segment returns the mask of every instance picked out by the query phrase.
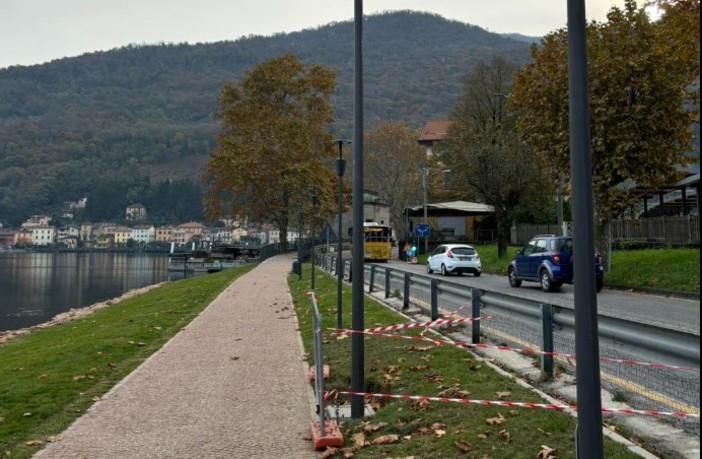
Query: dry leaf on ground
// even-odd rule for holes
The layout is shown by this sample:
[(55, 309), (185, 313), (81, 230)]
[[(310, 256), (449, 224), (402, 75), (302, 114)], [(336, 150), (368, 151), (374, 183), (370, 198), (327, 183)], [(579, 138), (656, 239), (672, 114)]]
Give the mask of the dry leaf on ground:
[(503, 423), (505, 419), (505, 418), (501, 413), (496, 417), (486, 419), (487, 424), (492, 425), (498, 425)]
[(556, 449), (554, 448), (550, 448), (549, 446), (545, 445), (541, 445), (541, 449), (542, 448), (539, 452), (537, 456), (540, 459), (556, 459)]
[(374, 445), (391, 444), (399, 442), (399, 436), (395, 434), (390, 434), (392, 435), (386, 435), (375, 438), (370, 443)]
[(510, 443), (511, 441), (511, 434), (505, 429), (502, 430), (498, 432), (498, 436), (503, 439), (506, 443)]
[(455, 444), (458, 449), (463, 452), (466, 453), (472, 450), (472, 444), (469, 443), (465, 441), (456, 441)]

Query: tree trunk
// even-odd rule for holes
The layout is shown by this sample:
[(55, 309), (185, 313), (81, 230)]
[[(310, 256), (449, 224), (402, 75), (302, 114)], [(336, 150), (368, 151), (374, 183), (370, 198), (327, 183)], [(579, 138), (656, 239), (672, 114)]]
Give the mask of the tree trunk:
[(497, 219), (497, 231), (498, 253), (498, 258), (502, 258), (506, 255), (508, 246), (510, 241), (511, 229), (511, 222), (507, 219)]

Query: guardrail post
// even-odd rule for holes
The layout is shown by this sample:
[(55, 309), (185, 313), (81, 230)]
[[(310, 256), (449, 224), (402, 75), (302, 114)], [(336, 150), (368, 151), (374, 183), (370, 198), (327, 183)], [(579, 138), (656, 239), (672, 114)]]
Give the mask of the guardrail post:
[(384, 296), (386, 299), (390, 297), (391, 282), (391, 269), (389, 268), (385, 268), (385, 296)]
[(369, 283), (368, 292), (371, 293), (373, 292), (375, 276), (376, 269), (376, 265), (371, 264), (370, 269), (370, 276)]
[[(546, 304), (540, 303), (542, 326), (542, 351), (545, 353), (551, 353), (554, 351), (553, 340), (553, 319), (552, 308), (550, 304)], [(553, 356), (551, 355), (541, 354), (541, 367), (542, 375), (547, 379), (551, 379), (553, 376)]]
[(471, 342), (474, 344), (480, 344), (480, 320), (477, 319), (481, 316), (480, 308), (481, 304), (480, 297), (480, 290), (476, 288), (471, 288), (471, 316), (473, 320), (471, 326), (472, 324), (472, 331)]
[(409, 308), (410, 288), (410, 273), (405, 271), (404, 276), (404, 284), (403, 307), (402, 309), (404, 310)]
[(434, 321), (438, 319), (438, 288), (439, 280), (432, 278), (430, 284), (430, 293), (431, 315), (431, 320)]

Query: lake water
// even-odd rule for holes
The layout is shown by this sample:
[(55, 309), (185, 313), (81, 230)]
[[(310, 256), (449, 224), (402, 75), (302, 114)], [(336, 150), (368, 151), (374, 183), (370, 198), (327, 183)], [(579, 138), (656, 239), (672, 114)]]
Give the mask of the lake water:
[(0, 331), (20, 329), (48, 321), (56, 315), (74, 308), (80, 308), (120, 296), (129, 290), (183, 277), (182, 273), (169, 274), (167, 268), (168, 254), (114, 253), (99, 253), (0, 253)]

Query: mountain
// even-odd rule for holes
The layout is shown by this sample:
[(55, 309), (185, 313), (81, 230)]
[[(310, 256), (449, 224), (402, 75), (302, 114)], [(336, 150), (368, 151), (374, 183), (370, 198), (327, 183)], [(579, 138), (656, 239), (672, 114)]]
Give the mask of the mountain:
[[(338, 68), (338, 84), (334, 98), (337, 134), (350, 138), (352, 128), (354, 25), (349, 20), (292, 33), (281, 33), (268, 37), (254, 36), (209, 44), (164, 44), (127, 47), (56, 60), (46, 64), (0, 70), (0, 223), (16, 225), (33, 213), (60, 213), (63, 203), (88, 196), (88, 207), (81, 218), (104, 218), (108, 203), (120, 217), (125, 206), (138, 201), (148, 207), (157, 222), (183, 217), (163, 208), (155, 189), (164, 180), (196, 179), (214, 143), (218, 127), (213, 118), (220, 90), (224, 81), (238, 81), (246, 70), (263, 61), (290, 51), (303, 61)], [(364, 21), (364, 114), (366, 130), (384, 121), (401, 121), (418, 129), (428, 120), (444, 117), (461, 92), (461, 79), (475, 63), (499, 55), (520, 65), (529, 60), (529, 44), (487, 31), (479, 27), (445, 19), (433, 14), (406, 11), (367, 16)]]
[(501, 35), (512, 39), (519, 41), (525, 42), (531, 44), (537, 44), (541, 42), (542, 37), (540, 37), (528, 36), (517, 33), (507, 33)]

